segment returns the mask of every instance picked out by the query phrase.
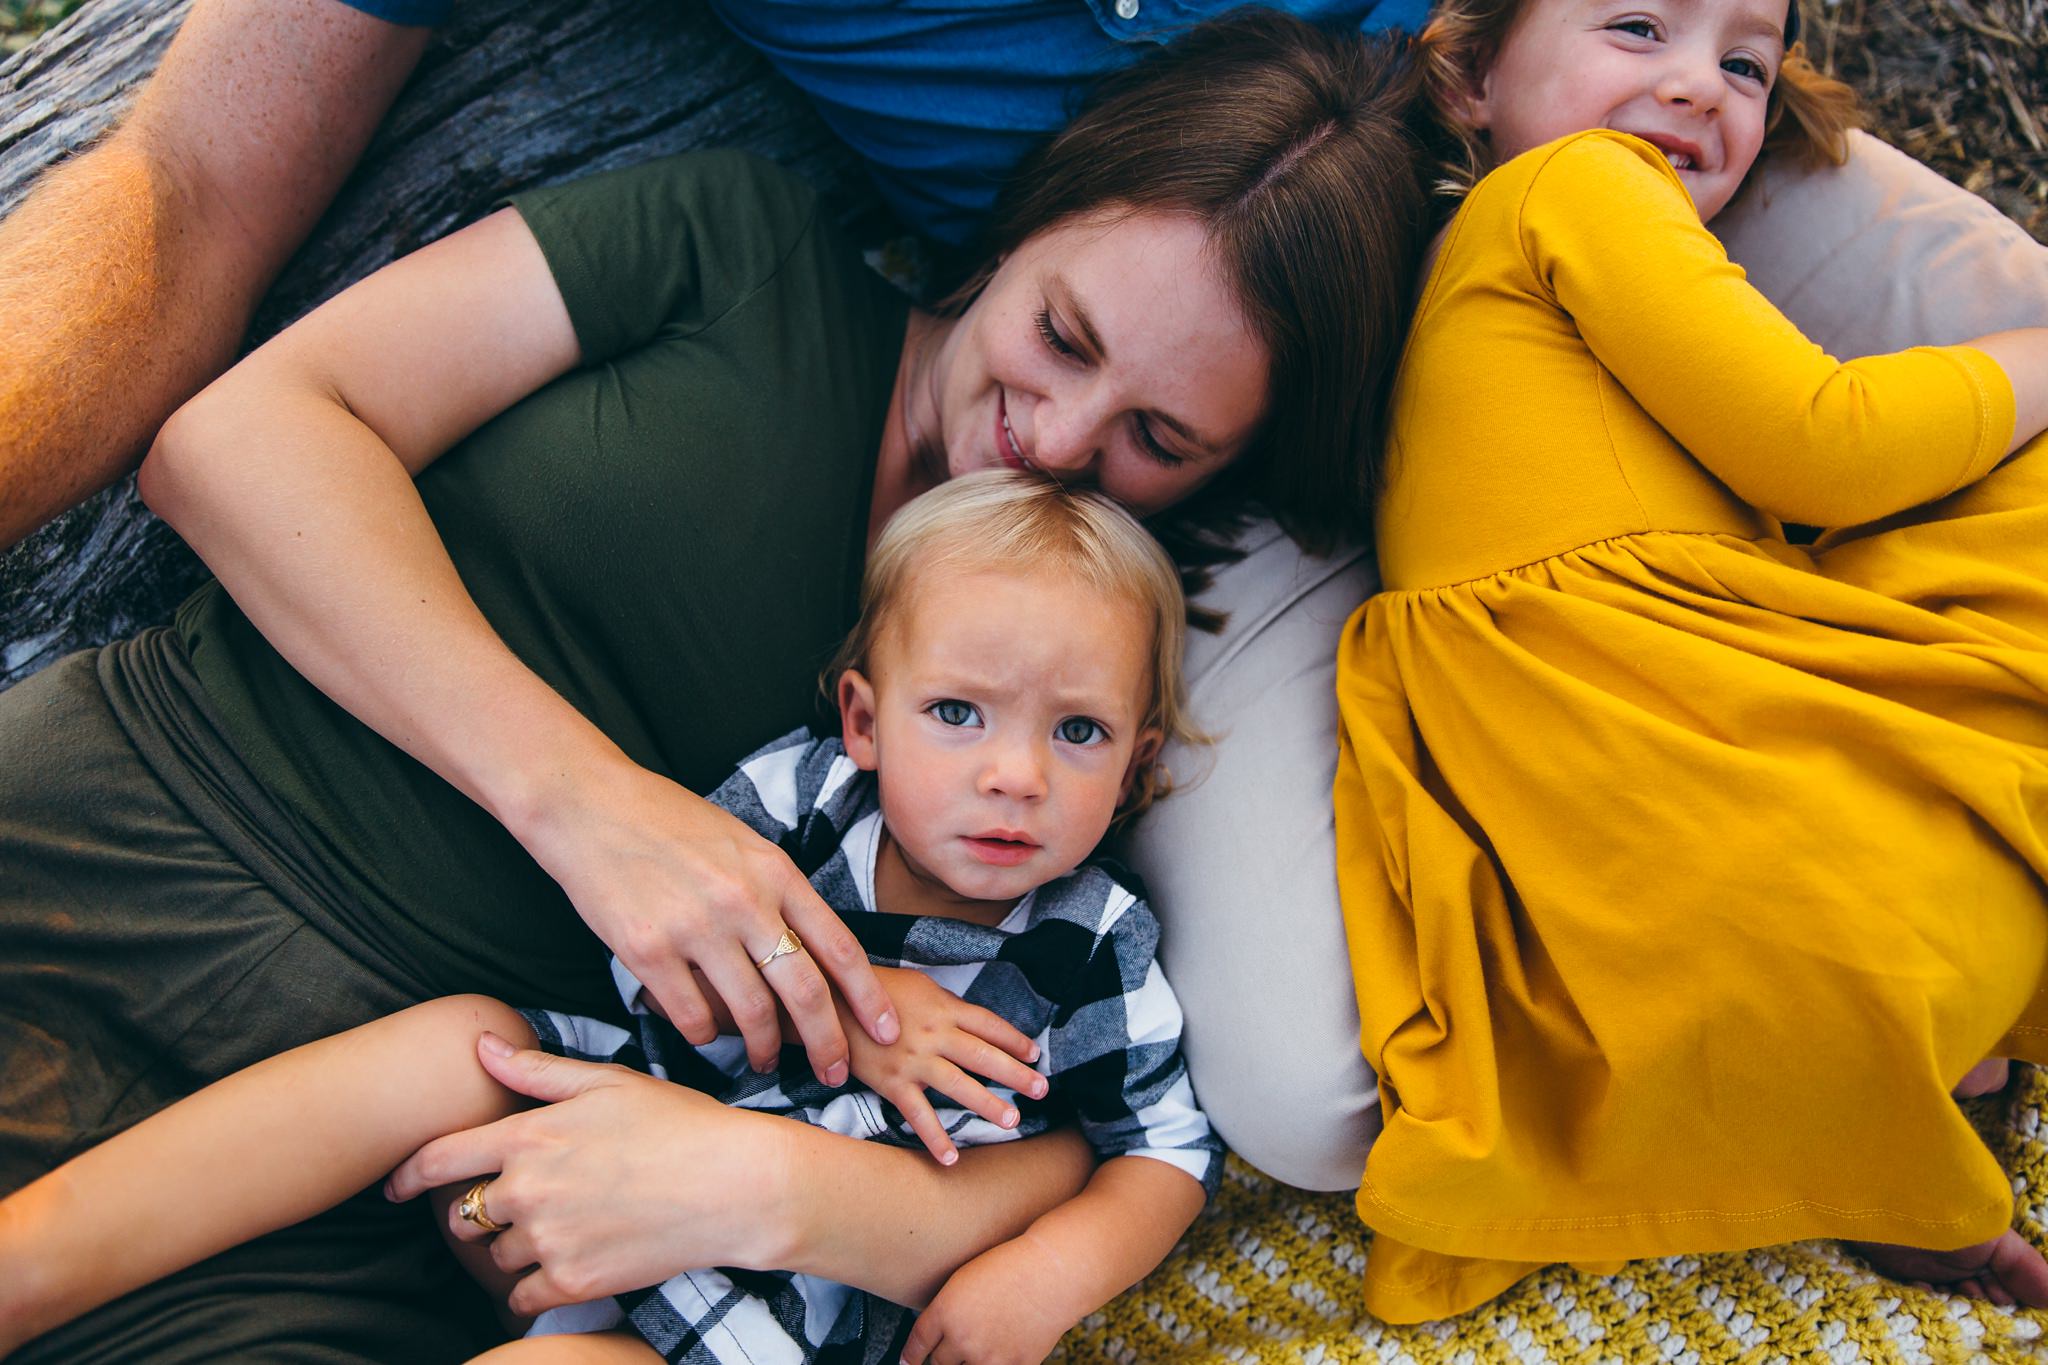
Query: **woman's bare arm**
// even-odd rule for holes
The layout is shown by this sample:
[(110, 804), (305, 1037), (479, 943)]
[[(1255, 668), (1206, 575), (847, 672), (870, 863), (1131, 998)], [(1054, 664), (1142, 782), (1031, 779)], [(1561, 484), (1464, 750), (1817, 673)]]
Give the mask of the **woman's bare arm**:
[[(691, 1267), (717, 1265), (796, 1270), (856, 1286), (897, 1302), (921, 1308), (960, 1265), (1027, 1230), (1037, 1218), (1074, 1197), (1087, 1183), (1095, 1161), (1079, 1134), (1070, 1131), (969, 1150), (950, 1168), (919, 1152), (846, 1138), (777, 1116), (725, 1107), (705, 1095), (635, 1072), (527, 1051), (496, 1051), (488, 1038), (478, 1052), (488, 1072), (508, 1088), (549, 1104), (429, 1143), (393, 1173), (386, 1192), (408, 1199), (437, 1187), (496, 1173), (490, 1192), (491, 1217), (512, 1226), (493, 1240), (490, 1254), (502, 1270), (525, 1273), (510, 1303), (520, 1315), (653, 1284)], [(453, 1236), (475, 1241), (484, 1235), (461, 1219), (450, 1219)]]
[[(202, 392), (167, 422), (141, 471), (143, 497), (191, 543), (265, 637), (317, 688), (491, 812), (559, 883), (585, 920), (651, 990), (687, 1037), (709, 1041), (710, 1014), (689, 973), (693, 964), (717, 985), (757, 1060), (773, 1059), (780, 1044), (775, 997), (786, 1003), (822, 1077), (835, 1084), (847, 1050), (820, 966), (831, 973), (858, 1017), (884, 1042), (894, 1035), (887, 1000), (855, 941), (779, 850), (700, 798), (637, 765), (504, 646), (467, 593), (411, 479), (468, 432), (577, 363), (580, 349), (564, 303), (531, 231), (508, 209), (385, 268), (300, 320)], [(754, 967), (789, 924), (810, 950), (782, 960), (766, 978)]]

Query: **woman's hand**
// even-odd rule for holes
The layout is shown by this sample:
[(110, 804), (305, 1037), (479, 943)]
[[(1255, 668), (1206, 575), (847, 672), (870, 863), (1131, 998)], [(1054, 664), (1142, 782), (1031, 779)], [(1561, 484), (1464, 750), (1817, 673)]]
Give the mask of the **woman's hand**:
[(964, 1108), (1002, 1127), (1015, 1127), (1019, 1113), (975, 1079), (977, 1075), (1034, 1098), (1043, 1098), (1049, 1088), (1046, 1078), (1026, 1064), (1037, 1060), (1038, 1046), (1000, 1016), (966, 1002), (919, 971), (877, 967), (900, 1018), (900, 1038), (892, 1045), (876, 1044), (863, 1035), (854, 1020), (845, 1020), (853, 1077), (894, 1105), (941, 1164), (952, 1165), (959, 1156), (925, 1093), (934, 1089)]
[[(684, 1269), (712, 1265), (773, 1266), (785, 1253), (773, 1230), (785, 1226), (792, 1150), (784, 1138), (807, 1131), (783, 1118), (727, 1108), (701, 1093), (616, 1066), (598, 1065), (512, 1048), (503, 1040), (486, 1033), (478, 1051), (488, 1070), (518, 1091), (551, 1103), (429, 1143), (395, 1170), (386, 1183), (387, 1197), (404, 1201), (439, 1186), (491, 1176), (483, 1201), (490, 1219), (507, 1226), (489, 1245), (494, 1264), (519, 1278), (508, 1303), (521, 1317), (661, 1282)], [(475, 1242), (489, 1236), (451, 1207), (449, 1225), (456, 1239)]]
[[(776, 1002), (784, 1004), (820, 1081), (837, 1086), (848, 1077), (847, 1035), (863, 1031), (884, 1044), (897, 1038), (896, 1012), (857, 941), (782, 852), (742, 822), (672, 782), (625, 761), (603, 779), (580, 789), (600, 793), (603, 800), (552, 800), (537, 804), (531, 817), (507, 820), (513, 832), (564, 890), (586, 922), (642, 984), (652, 1002), (692, 1043), (705, 1044), (718, 1035), (718, 1017), (692, 972), (696, 971), (717, 995), (757, 1070), (774, 1066), (782, 1041)], [(798, 934), (804, 949), (758, 966), (777, 946), (786, 928)], [(836, 984), (851, 1016), (844, 1030), (827, 976)]]

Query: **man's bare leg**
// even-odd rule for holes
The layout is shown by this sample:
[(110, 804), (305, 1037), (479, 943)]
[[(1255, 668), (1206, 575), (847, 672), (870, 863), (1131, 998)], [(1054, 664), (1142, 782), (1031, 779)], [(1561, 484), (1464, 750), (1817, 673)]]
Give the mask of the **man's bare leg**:
[(166, 416), (231, 362), (260, 295), (333, 197), (424, 48), (427, 30), (394, 26), (331, 0), (199, 0), (121, 127), (98, 147), (52, 172), (0, 227), (0, 308), (8, 340), (0, 349), (0, 549), (131, 469)]

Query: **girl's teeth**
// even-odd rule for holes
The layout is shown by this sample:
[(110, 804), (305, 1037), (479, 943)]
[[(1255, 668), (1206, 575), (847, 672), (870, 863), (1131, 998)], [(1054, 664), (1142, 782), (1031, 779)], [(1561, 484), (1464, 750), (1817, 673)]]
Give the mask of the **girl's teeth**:
[(1690, 169), (1694, 166), (1692, 159), (1687, 155), (1675, 152), (1667, 152), (1667, 158), (1670, 164), (1676, 169)]

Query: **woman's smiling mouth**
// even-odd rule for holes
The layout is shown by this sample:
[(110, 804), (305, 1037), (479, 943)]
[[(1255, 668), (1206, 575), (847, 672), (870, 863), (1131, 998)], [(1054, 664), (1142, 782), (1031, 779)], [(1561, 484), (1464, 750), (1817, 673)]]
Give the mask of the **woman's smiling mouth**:
[(1024, 454), (1009, 421), (1004, 393), (998, 389), (998, 426), (996, 443), (999, 460), (1008, 467), (1021, 470), (1028, 470), (1034, 468)]

